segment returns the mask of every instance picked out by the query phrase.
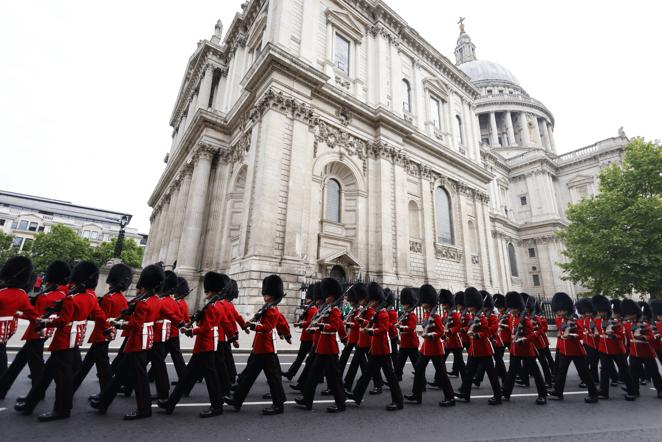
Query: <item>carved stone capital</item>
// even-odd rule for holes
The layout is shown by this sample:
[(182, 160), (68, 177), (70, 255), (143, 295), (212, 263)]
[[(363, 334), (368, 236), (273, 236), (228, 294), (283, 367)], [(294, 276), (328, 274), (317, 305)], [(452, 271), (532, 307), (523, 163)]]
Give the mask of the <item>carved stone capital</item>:
[(438, 259), (442, 259), (449, 260), (457, 262), (461, 261), (464, 253), (462, 249), (452, 246), (441, 244), (435, 243), (435, 257)]

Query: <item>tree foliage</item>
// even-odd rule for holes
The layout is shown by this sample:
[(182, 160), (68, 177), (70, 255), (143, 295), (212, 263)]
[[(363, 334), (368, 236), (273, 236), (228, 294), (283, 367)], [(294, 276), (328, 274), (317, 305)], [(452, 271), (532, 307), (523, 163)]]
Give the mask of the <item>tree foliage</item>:
[[(124, 238), (123, 247), (120, 258), (123, 262), (133, 268), (140, 268), (142, 264), (143, 254), (143, 250), (133, 238)], [(98, 265), (102, 265), (108, 262), (109, 259), (113, 257), (116, 242), (116, 238), (114, 238), (109, 242), (104, 242), (94, 249), (92, 258)]]
[(79, 236), (75, 230), (63, 225), (54, 225), (48, 233), (43, 232), (36, 235), (29, 255), (33, 262), (36, 271), (45, 271), (49, 264), (56, 260), (62, 260), (72, 265), (77, 262), (83, 260), (89, 260), (92, 256), (92, 247), (90, 241)]
[(0, 232), (0, 266), (4, 265), (4, 264), (9, 258), (18, 254), (18, 249), (12, 246), (13, 236), (7, 234), (1, 231)]
[(569, 279), (586, 287), (594, 293), (600, 292), (610, 296), (621, 296), (635, 292), (656, 297), (662, 296), (662, 146), (657, 142), (646, 142), (642, 139), (634, 139), (626, 148), (622, 166), (614, 163), (600, 172), (600, 193), (593, 197), (584, 199), (568, 207), (567, 216), (571, 224), (559, 233), (566, 246), (565, 254), (570, 261), (561, 264)]

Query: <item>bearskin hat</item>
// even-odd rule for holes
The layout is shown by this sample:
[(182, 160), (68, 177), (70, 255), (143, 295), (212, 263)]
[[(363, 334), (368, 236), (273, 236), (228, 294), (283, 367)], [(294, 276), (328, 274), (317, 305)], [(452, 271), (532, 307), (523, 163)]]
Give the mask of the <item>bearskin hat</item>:
[(494, 300), (491, 294), (485, 290), (481, 290), (480, 292), (483, 299), (483, 308), (486, 308), (491, 310), (494, 309), (495, 305), (494, 304)]
[(632, 315), (636, 315), (637, 319), (641, 317), (642, 312), (640, 307), (634, 300), (626, 299), (621, 302), (621, 310), (623, 315), (626, 316)]
[(98, 267), (93, 262), (87, 261), (82, 261), (75, 266), (72, 271), (70, 277), (70, 282), (76, 285), (80, 285), (88, 289), (95, 289), (98, 283), (99, 271)]
[(389, 288), (384, 288), (385, 300), (386, 304), (388, 307), (395, 306), (395, 295), (393, 291)]
[(656, 317), (657, 316), (662, 315), (662, 299), (655, 299), (651, 301), (651, 307), (652, 311)]
[(611, 307), (610, 302), (605, 296), (601, 295), (596, 295), (592, 297), (593, 312), (597, 313), (600, 312), (604, 312), (611, 313), (612, 311)]
[(460, 306), (465, 307), (465, 295), (464, 291), (459, 291), (455, 293), (454, 298), (454, 305), (456, 306)]
[(177, 277), (177, 286), (175, 291), (175, 295), (181, 298), (185, 297), (190, 293), (190, 289), (188, 283), (186, 279), (181, 277)]
[(164, 272), (165, 278), (163, 283), (160, 289), (161, 294), (165, 296), (170, 295), (174, 293), (177, 287), (177, 276), (173, 271), (168, 270)]
[(536, 299), (529, 295), (525, 302), (526, 306), (526, 307), (530, 312), (531, 314), (535, 314), (536, 308)]
[(158, 265), (153, 264), (145, 267), (142, 271), (136, 286), (145, 290), (150, 291), (159, 288), (165, 279), (165, 275), (162, 267)]
[(591, 314), (593, 313), (593, 305), (590, 298), (582, 298), (577, 301), (576, 305), (575, 305), (577, 310), (580, 315)]
[(38, 274), (33, 272), (32, 272), (26, 284), (23, 288), (25, 292), (29, 293), (33, 291), (35, 289), (35, 285), (38, 278)]
[(352, 289), (356, 297), (358, 303), (359, 302), (363, 300), (368, 298), (368, 290), (367, 286), (363, 283), (362, 282), (359, 282), (355, 283)]
[(420, 303), (425, 304), (432, 306), (437, 305), (439, 300), (439, 297), (436, 291), (430, 284), (425, 284), (420, 287), (419, 291)]
[(465, 306), (474, 308), (476, 311), (481, 309), (483, 304), (482, 297), (479, 291), (474, 287), (468, 287), (465, 291)]
[(611, 299), (611, 308), (614, 314), (622, 314), (622, 311), (621, 300), (617, 299), (613, 299), (612, 301)]
[[(571, 298), (567, 293), (563, 292), (558, 292), (553, 295), (551, 303), (553, 312), (557, 312), (562, 310), (568, 312), (573, 312), (573, 302)], [(581, 299), (578, 303), (578, 309), (580, 312), (579, 305), (582, 301)]]
[(439, 304), (452, 306), (454, 303), (454, 297), (451, 291), (447, 289), (441, 289), (439, 292)]
[[(61, 285), (66, 284), (70, 276), (71, 272), (70, 266), (64, 261), (57, 260), (48, 265), (45, 277), (45, 282), (49, 284), (56, 285)], [(117, 264), (120, 265), (125, 265), (123, 264)], [(112, 267), (111, 272), (112, 274)], [(110, 279), (110, 272), (109, 277)]]
[(204, 275), (203, 282), (204, 291), (217, 294), (223, 291), (225, 286), (226, 282), (222, 274), (214, 271), (209, 271)]
[(262, 292), (263, 295), (270, 295), (276, 298), (284, 298), (284, 287), (282, 279), (277, 275), (273, 274), (268, 276), (263, 279)]
[(229, 279), (229, 287), (226, 288), (226, 299), (229, 300), (233, 300), (238, 298), (239, 294), (238, 285), (235, 279)]
[(368, 301), (377, 301), (382, 304), (386, 298), (384, 292), (382, 288), (379, 284), (375, 282), (371, 282), (368, 286), (368, 295), (367, 297)]
[(342, 296), (343, 292), (342, 287), (339, 281), (334, 278), (324, 278), (321, 282), (321, 289), (324, 298), (331, 296), (336, 300), (337, 300)]
[(305, 298), (303, 299), (310, 300), (314, 300), (314, 288), (313, 284), (309, 284), (306, 289)]
[(314, 298), (315, 302), (322, 302), (324, 301), (324, 297), (323, 293), (321, 289), (321, 284), (319, 281), (313, 284), (313, 288)]
[(14, 256), (16, 257), (9, 258), (0, 271), (0, 278), (8, 288), (24, 288), (29, 281), (33, 270), (32, 262), (27, 257), (21, 256)]
[(494, 305), (497, 308), (506, 308), (505, 300), (505, 296), (502, 294), (498, 293), (493, 295)]
[(507, 293), (505, 299), (507, 308), (512, 309), (524, 310), (525, 304), (523, 299), (519, 292), (512, 291)]
[(133, 274), (133, 270), (127, 264), (119, 263), (112, 266), (109, 272), (107, 277), (106, 282), (112, 290), (122, 291), (126, 291), (129, 287), (131, 283)]
[(417, 306), (419, 302), (419, 298), (418, 289), (410, 287), (406, 287), (401, 291), (400, 298), (400, 304), (402, 305)]
[(528, 300), (530, 297), (530, 295), (528, 293), (524, 292), (520, 292), (520, 294), (526, 306), (528, 307)]
[(653, 313), (651, 307), (648, 303), (643, 301), (639, 301), (638, 304), (639, 307), (641, 312), (644, 319), (650, 322), (653, 320)]

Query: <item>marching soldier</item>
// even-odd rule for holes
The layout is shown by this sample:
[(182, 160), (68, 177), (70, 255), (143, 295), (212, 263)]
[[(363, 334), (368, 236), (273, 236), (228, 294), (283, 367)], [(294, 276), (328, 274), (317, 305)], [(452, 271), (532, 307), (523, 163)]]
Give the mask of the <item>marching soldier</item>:
[(526, 303), (527, 314), (528, 314), (532, 322), (534, 329), (534, 344), (536, 351), (537, 357), (545, 382), (546, 388), (552, 388), (552, 374), (553, 360), (551, 366), (549, 363), (545, 353), (548, 343), (546, 335), (548, 328), (547, 320), (543, 316), (538, 314), (537, 308), (538, 304), (532, 296), (529, 296)]
[[(494, 312), (495, 306), (495, 299), (499, 299), (499, 304), (503, 306), (503, 310), (505, 310), (505, 300), (501, 294), (490, 295), (487, 291), (481, 290), (480, 292), (483, 298), (483, 314), (487, 317), (490, 334), (490, 342), (493, 348), (493, 358), (496, 372), (501, 381), (505, 381), (507, 371), (503, 359), (503, 355), (505, 349), (500, 331), (501, 327), (501, 319), (500, 315)], [(485, 368), (481, 366), (478, 370), (478, 374), (474, 377), (474, 384), (479, 387), (484, 377)]]
[(568, 367), (572, 361), (581, 379), (588, 389), (589, 395), (584, 399), (586, 403), (598, 403), (598, 392), (593, 379), (588, 369), (586, 348), (581, 344), (584, 333), (584, 327), (581, 319), (574, 315), (572, 299), (566, 293), (558, 292), (552, 297), (552, 309), (560, 320), (557, 324), (559, 332), (557, 343), (559, 354), (558, 365), (553, 389), (548, 392), (551, 399), (564, 400), (564, 389)]
[[(80, 367), (76, 373), (74, 379), (73, 392), (77, 391), (79, 387), (89, 372), (93, 365), (96, 365), (100, 386), (100, 391), (107, 387), (112, 377), (112, 371), (110, 365), (108, 353), (109, 342), (115, 337), (110, 334), (104, 334), (103, 324), (97, 322), (88, 341), (91, 345)], [(120, 313), (128, 307), (127, 300), (122, 292), (126, 291), (131, 283), (133, 271), (129, 266), (120, 263), (113, 266), (110, 270), (106, 281), (109, 286), (109, 291), (102, 298), (100, 306), (108, 321), (118, 317)]]
[(360, 283), (356, 283), (347, 291), (347, 300), (352, 309), (345, 319), (345, 324), (349, 326), (349, 332), (347, 342), (342, 351), (339, 362), (339, 371), (341, 378), (344, 373), (344, 370), (353, 350), (356, 348), (359, 338), (360, 325), (357, 321), (357, 316), (362, 312), (364, 308), (361, 304), (361, 300), (366, 298), (367, 292), (364, 285)]
[(398, 313), (395, 307), (395, 295), (392, 290), (386, 288), (384, 291), (386, 299), (386, 309), (389, 316), (390, 325), (388, 333), (390, 342), (391, 356), (393, 366), (396, 366), (399, 339), (398, 330), (396, 326), (398, 319)]
[(462, 314), (455, 302), (454, 296), (450, 290), (446, 289), (441, 289), (439, 295), (439, 302), (443, 309), (443, 321), (446, 334), (444, 344), (445, 350), (444, 363), (451, 354), (453, 355), (453, 369), (448, 373), (448, 377), (460, 377), (464, 378), (465, 370), (465, 366), (463, 356), (463, 346), (461, 337), (462, 329)]
[(403, 408), (403, 398), (398, 381), (395, 375), (390, 354), (388, 331), (391, 326), (389, 316), (385, 308), (386, 300), (383, 290), (375, 281), (368, 286), (368, 297), (369, 305), (376, 311), (364, 328), (371, 338), (367, 364), (352, 393), (346, 395), (358, 405), (361, 403), (365, 392), (371, 379), (375, 377), (381, 378), (380, 368), (384, 373), (390, 389), (392, 402), (385, 407), (387, 411), (399, 410)]
[(458, 330), (458, 334), (462, 346), (462, 350), (459, 354), (460, 357), (456, 359), (455, 356), (451, 370), (448, 377), (461, 377), (466, 370), (466, 365), (463, 356), (463, 351), (469, 348), (469, 340), (466, 333), (468, 326), (468, 321), (467, 312), (465, 306), (464, 295), (464, 291), (457, 291), (454, 296), (454, 308), (460, 315), (460, 326)]
[[(190, 293), (188, 282), (183, 277), (177, 277), (177, 287), (174, 294), (174, 301), (176, 302), (178, 311), (181, 319), (179, 324), (175, 323), (170, 323), (170, 337), (166, 342), (166, 354), (169, 354), (173, 362), (178, 379), (180, 379), (184, 376), (186, 365), (180, 348), (179, 327), (181, 323), (189, 323), (188, 306), (185, 299)], [(175, 381), (170, 384), (176, 384)]]
[(229, 377), (228, 381), (231, 385), (236, 382), (237, 372), (232, 352), (232, 347), (239, 348), (239, 334), (237, 325), (248, 335), (249, 331), (245, 324), (244, 318), (238, 312), (233, 304), (233, 300), (238, 299), (239, 293), (237, 283), (234, 279), (230, 279), (230, 289), (225, 300), (227, 310), (229, 313), (228, 318), (231, 324), (230, 328), (226, 332), (226, 340), (223, 346), (225, 354), (226, 369)]
[[(33, 386), (41, 375), (44, 366), (43, 353), (45, 341), (55, 332), (53, 328), (37, 330), (35, 321), (31, 321), (23, 337), (25, 343), (16, 355), (10, 366), (0, 378), (0, 400), (5, 398), (6, 394), (13, 384), (16, 378), (26, 364), (29, 366)], [(62, 261), (55, 261), (49, 265), (43, 283), (46, 289), (34, 298), (34, 306), (37, 316), (42, 316), (48, 311), (52, 309), (55, 304), (66, 296), (67, 290), (67, 282), (71, 271), (68, 265)], [(3, 327), (0, 323), (0, 335)]]
[(326, 310), (308, 327), (312, 330), (316, 331), (320, 334), (315, 350), (316, 354), (310, 374), (307, 379), (303, 389), (303, 396), (295, 399), (296, 405), (307, 410), (312, 409), (315, 392), (318, 382), (322, 377), (326, 377), (329, 389), (334, 397), (335, 404), (326, 408), (327, 412), (334, 413), (345, 411), (345, 393), (343, 387), (338, 365), (338, 359), (339, 349), (336, 337), (337, 334), (343, 342), (347, 339), (345, 325), (342, 318), (340, 307), (343, 301), (342, 287), (338, 281), (332, 278), (324, 278), (320, 284), (320, 290), (325, 300)]
[(98, 398), (90, 398), (89, 402), (91, 407), (97, 410), (99, 414), (104, 414), (123, 385), (130, 381), (135, 390), (137, 406), (137, 410), (124, 415), (124, 420), (133, 420), (151, 417), (151, 403), (149, 383), (146, 370), (147, 360), (147, 354), (153, 345), (154, 323), (158, 318), (160, 310), (159, 290), (165, 278), (162, 268), (157, 265), (148, 265), (142, 271), (136, 287), (137, 296), (131, 301), (128, 311), (123, 312), (113, 323), (114, 327), (127, 331), (126, 344), (124, 348), (122, 357), (110, 383), (101, 393)]
[(436, 370), (436, 378), (444, 392), (444, 401), (439, 402), (440, 407), (449, 407), (455, 405), (453, 389), (446, 372), (444, 360), (444, 345), (442, 338), (445, 334), (442, 318), (437, 312), (439, 298), (435, 289), (430, 285), (426, 284), (420, 287), (419, 293), (421, 305), (428, 316), (422, 325), (422, 344), (419, 357), (415, 365), (415, 375), (412, 394), (404, 397), (410, 403), (420, 404), (422, 400), (422, 394), (425, 388), (425, 369), (431, 360)]
[(218, 334), (218, 340), (215, 355), (216, 370), (222, 395), (229, 394), (231, 385), (228, 369), (229, 364), (226, 360), (227, 354), (226, 346), (228, 339), (234, 339), (238, 343), (234, 314), (235, 310), (233, 305), (226, 300), (233, 289), (232, 282), (228, 276), (224, 274), (220, 274), (209, 272), (216, 275), (220, 275), (220, 281), (217, 285), (221, 287), (217, 295), (218, 300), (216, 301), (215, 306), (219, 311)]
[(655, 299), (651, 301), (651, 307), (654, 317), (655, 322), (653, 329), (654, 340), (657, 357), (662, 365), (662, 299)]
[[(586, 359), (589, 371), (595, 385), (599, 383), (599, 374), (598, 370), (599, 364), (599, 354), (597, 348), (595, 326), (593, 314), (593, 306), (590, 298), (580, 298), (576, 304), (576, 309), (580, 316), (578, 319), (578, 326), (582, 331), (582, 335), (583, 346), (586, 353)], [(560, 330), (563, 318), (561, 315), (557, 315), (557, 330)], [(587, 384), (583, 381), (579, 387), (586, 388)], [(568, 309), (568, 313), (572, 313), (572, 309)], [(557, 352), (559, 348), (557, 344)]]
[[(308, 377), (310, 376), (316, 352), (315, 350), (319, 337), (319, 328), (316, 331), (310, 330), (313, 336), (312, 345), (308, 354), (305, 360), (305, 366), (300, 375), (296, 383), (290, 384), (290, 388), (297, 391), (302, 391)], [(316, 282), (313, 286), (313, 294), (315, 305), (318, 311), (312, 319), (314, 320), (320, 315), (325, 304), (325, 301), (322, 293), (320, 289), (320, 282)]]
[[(647, 303), (643, 303), (641, 307), (631, 299), (624, 299), (621, 304), (622, 313), (628, 322), (627, 333), (627, 337), (629, 342), (630, 358), (630, 365), (632, 373), (643, 373), (643, 379), (647, 378), (652, 379), (654, 387), (657, 391), (657, 396), (662, 399), (662, 382), (655, 357), (656, 357), (654, 346), (654, 336), (653, 329), (651, 325), (652, 315), (651, 307)], [(634, 381), (634, 394), (639, 397), (639, 383)]]
[(262, 409), (263, 415), (273, 415), (283, 413), (286, 399), (280, 378), (280, 371), (275, 354), (273, 332), (278, 321), (279, 313), (276, 306), (284, 296), (283, 283), (280, 277), (276, 275), (269, 275), (263, 281), (262, 292), (265, 304), (254, 316), (251, 321), (246, 323), (248, 327), (256, 333), (253, 345), (253, 359), (247, 364), (244, 375), (241, 379), (239, 385), (234, 392), (233, 396), (225, 396), (224, 401), (239, 411), (249, 391), (259, 374), (263, 371), (267, 379), (273, 403), (272, 407)]
[(68, 418), (73, 404), (74, 362), (78, 347), (82, 344), (85, 337), (88, 318), (98, 324), (102, 324), (104, 331), (108, 332), (110, 327), (103, 312), (99, 306), (94, 290), (97, 286), (99, 271), (95, 264), (84, 260), (73, 268), (70, 278), (70, 288), (67, 295), (62, 302), (60, 310), (55, 318), (44, 318), (40, 320), (41, 326), (48, 326), (56, 328), (49, 349), (51, 354), (46, 363), (41, 376), (25, 398), (25, 402), (17, 402), (14, 409), (26, 415), (31, 414), (34, 408), (44, 395), (51, 381), (55, 379), (55, 401), (52, 412), (41, 414), (38, 420), (43, 422)]
[(308, 331), (308, 328), (313, 317), (314, 317), (318, 310), (314, 302), (314, 289), (312, 284), (307, 287), (305, 298), (305, 305), (299, 321), (292, 325), (301, 329), (300, 346), (296, 358), (290, 366), (284, 377), (291, 381), (298, 371), (301, 365), (313, 346), (313, 334)]
[(400, 335), (400, 346), (395, 367), (395, 373), (398, 381), (402, 381), (403, 371), (408, 358), (414, 367), (419, 356), (419, 339), (416, 332), (417, 322), (417, 316), (414, 310), (419, 305), (418, 289), (407, 287), (402, 290), (400, 301), (404, 310), (397, 322)]

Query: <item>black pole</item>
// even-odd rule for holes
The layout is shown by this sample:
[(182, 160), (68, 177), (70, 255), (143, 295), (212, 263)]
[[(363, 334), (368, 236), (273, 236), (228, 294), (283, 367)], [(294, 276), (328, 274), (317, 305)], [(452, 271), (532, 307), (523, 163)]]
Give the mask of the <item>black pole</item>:
[(122, 229), (120, 229), (119, 234), (116, 241), (114, 252), (114, 257), (116, 258), (120, 258), (123, 248), (123, 244), (125, 235), (125, 231), (122, 227)]

